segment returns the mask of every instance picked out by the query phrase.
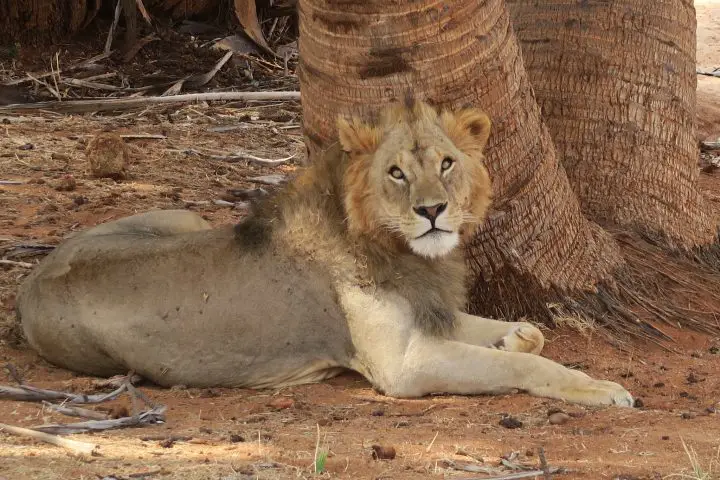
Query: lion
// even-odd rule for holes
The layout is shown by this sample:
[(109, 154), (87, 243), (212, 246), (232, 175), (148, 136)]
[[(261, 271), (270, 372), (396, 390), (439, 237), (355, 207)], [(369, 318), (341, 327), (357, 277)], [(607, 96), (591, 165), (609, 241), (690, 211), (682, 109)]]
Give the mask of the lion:
[(516, 391), (580, 404), (633, 406), (633, 396), (619, 384), (595, 379), (540, 356), (545, 341), (540, 330), (529, 323), (487, 319), (464, 313), (466, 270), (461, 245), (483, 223), (493, 192), (482, 154), (492, 128), (488, 116), (478, 109), (440, 110), (421, 100), (391, 103), (374, 121), (342, 117), (337, 120), (337, 142), (319, 154), (280, 192), (260, 200), (249, 216), (235, 225), (212, 227), (192, 211), (149, 211), (92, 228), (68, 239), (40, 263), (21, 286), (18, 302), (19, 315), (28, 343), (49, 362), (83, 374), (104, 377), (133, 371), (160, 386), (275, 388), (325, 380), (349, 369), (361, 373), (381, 395), (411, 399), (431, 394), (501, 394)]

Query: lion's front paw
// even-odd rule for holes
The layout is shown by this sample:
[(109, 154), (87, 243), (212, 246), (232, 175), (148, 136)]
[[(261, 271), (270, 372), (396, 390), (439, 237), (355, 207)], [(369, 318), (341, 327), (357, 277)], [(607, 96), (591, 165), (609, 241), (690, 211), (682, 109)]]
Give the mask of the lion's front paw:
[(539, 354), (544, 345), (544, 337), (541, 331), (536, 327), (528, 323), (523, 322), (511, 329), (509, 333), (493, 345), (493, 347), (503, 351), (516, 352), (522, 352), (535, 354)]
[(585, 379), (581, 384), (565, 389), (561, 389), (559, 393), (559, 398), (571, 402), (592, 406), (597, 406), (614, 405), (622, 407), (634, 407), (634, 399), (630, 393), (623, 387), (615, 382), (609, 381), (589, 379)]

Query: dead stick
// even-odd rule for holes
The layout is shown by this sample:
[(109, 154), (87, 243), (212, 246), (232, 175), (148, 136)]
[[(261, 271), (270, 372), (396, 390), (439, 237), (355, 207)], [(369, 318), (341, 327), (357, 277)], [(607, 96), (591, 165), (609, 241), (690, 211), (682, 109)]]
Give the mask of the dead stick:
[(7, 370), (9, 375), (18, 385), (22, 385), (24, 383), (22, 377), (19, 372), (16, 366), (11, 363), (8, 363), (4, 366)]
[(189, 103), (205, 101), (236, 101), (240, 100), (249, 101), (300, 100), (300, 91), (276, 91), (274, 92), (217, 92), (163, 96), (101, 99), (93, 100), (57, 101), (51, 101), (0, 106), (0, 112), (16, 112), (46, 110), (62, 113), (79, 113), (97, 111), (120, 110), (157, 104), (178, 103)]
[(79, 407), (56, 405), (43, 400), (43, 404), (49, 409), (55, 412), (69, 416), (97, 420), (106, 420), (109, 418), (107, 414), (100, 412)]
[(552, 475), (549, 468), (545, 454), (544, 447), (539, 447), (538, 454), (540, 462), (540, 467), (543, 471), (544, 475), (543, 474), (545, 480), (552, 480)]
[(53, 435), (25, 428), (7, 425), (0, 423), (0, 431), (4, 431), (16, 435), (40, 441), (64, 448), (68, 449), (77, 454), (92, 455), (95, 451), (97, 447), (96, 445), (84, 442), (63, 438)]
[(34, 426), (33, 430), (60, 435), (65, 435), (95, 431), (99, 431), (136, 426), (164, 423), (166, 406), (159, 406), (155, 408), (132, 416), (122, 417), (116, 419), (96, 420), (67, 424), (50, 424)]
[(106, 40), (104, 48), (104, 53), (109, 54), (111, 50), (111, 47), (114, 35), (115, 28), (116, 28), (119, 22), (120, 15), (122, 8), (122, 0), (117, 0), (117, 1), (114, 13), (114, 19), (109, 30), (107, 39)]
[(41, 389), (25, 385), (14, 387), (0, 385), (0, 399), (4, 399), (22, 401), (63, 400), (72, 404), (91, 404), (100, 403), (111, 400), (127, 390), (126, 385), (122, 385), (114, 391), (107, 394), (97, 395), (92, 395), (78, 394)]
[(35, 265), (31, 263), (2, 259), (0, 259), (0, 265), (6, 265), (17, 266), (25, 268), (33, 268)]
[(533, 470), (531, 471), (521, 472), (498, 476), (486, 477), (463, 477), (456, 480), (517, 480), (536, 477), (545, 473), (541, 470)]

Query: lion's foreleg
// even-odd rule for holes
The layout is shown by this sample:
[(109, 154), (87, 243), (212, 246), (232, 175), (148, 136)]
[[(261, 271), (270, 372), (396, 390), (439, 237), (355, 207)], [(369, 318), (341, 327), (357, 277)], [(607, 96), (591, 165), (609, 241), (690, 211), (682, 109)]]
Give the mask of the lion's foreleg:
[(526, 391), (532, 395), (557, 399), (588, 405), (610, 405), (633, 406), (633, 398), (625, 389), (616, 383), (592, 379), (584, 373), (566, 368), (546, 358), (526, 353), (501, 351), (449, 340), (444, 340), (417, 334), (409, 343), (402, 360), (402, 367), (394, 379), (394, 385), (389, 385), (385, 390), (388, 395), (403, 397), (414, 397), (439, 392), (459, 394), (498, 394), (517, 390)]

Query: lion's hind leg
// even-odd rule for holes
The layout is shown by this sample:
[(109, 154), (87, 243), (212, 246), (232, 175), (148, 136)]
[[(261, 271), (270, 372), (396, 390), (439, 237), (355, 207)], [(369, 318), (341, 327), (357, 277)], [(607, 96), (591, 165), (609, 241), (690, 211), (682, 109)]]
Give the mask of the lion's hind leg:
[(95, 226), (78, 234), (83, 237), (99, 235), (122, 234), (130, 234), (160, 236), (169, 236), (178, 234), (210, 229), (211, 225), (196, 213), (186, 210), (176, 210), (154, 210), (133, 215)]
[(544, 344), (544, 336), (538, 328), (527, 322), (508, 322), (489, 319), (460, 312), (456, 313), (457, 326), (454, 333), (454, 339), (461, 342), (484, 347), (511, 352), (518, 352), (538, 354), (542, 351)]

